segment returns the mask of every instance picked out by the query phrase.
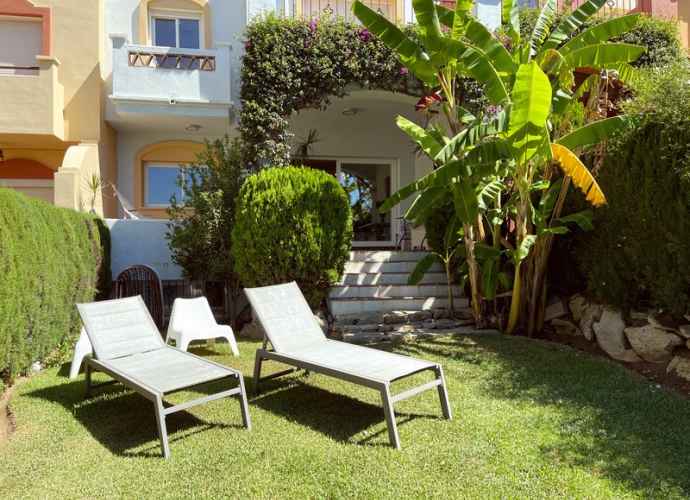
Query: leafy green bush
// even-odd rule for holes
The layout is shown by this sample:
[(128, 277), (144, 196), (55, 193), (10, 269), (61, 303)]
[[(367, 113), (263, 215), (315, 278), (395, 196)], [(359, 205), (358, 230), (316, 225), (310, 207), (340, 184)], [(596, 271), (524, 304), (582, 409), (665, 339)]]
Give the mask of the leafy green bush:
[(0, 188), (0, 323), (2, 330), (0, 337), (0, 379), (8, 381), (20, 374), (34, 361), (43, 360), (57, 349), (67, 350), (77, 335), (80, 324), (75, 303), (95, 300), (98, 284), (109, 292), (110, 279), (108, 230), (103, 221), (95, 216), (55, 207), (40, 200), (28, 197), (6, 188)]
[(645, 125), (607, 145), (607, 154), (598, 181), (607, 197), (608, 204), (597, 211), (597, 229), (594, 233), (581, 235), (574, 255), (587, 275), (587, 287), (603, 302), (616, 305), (624, 310), (631, 308), (659, 307), (673, 317), (683, 316), (690, 305), (690, 175), (690, 121), (662, 123), (650, 121)]
[(283, 168), (271, 168), (249, 177), (241, 188), (236, 204), (236, 223), (232, 235), (233, 243), (231, 253), (235, 260), (237, 273), (244, 285), (250, 287), (271, 285), (296, 280), (311, 307), (317, 307), (325, 297), (333, 284), (341, 277), (349, 255), (353, 234), (350, 206), (347, 195), (336, 179), (325, 172), (304, 167), (300, 168), (290, 166)]

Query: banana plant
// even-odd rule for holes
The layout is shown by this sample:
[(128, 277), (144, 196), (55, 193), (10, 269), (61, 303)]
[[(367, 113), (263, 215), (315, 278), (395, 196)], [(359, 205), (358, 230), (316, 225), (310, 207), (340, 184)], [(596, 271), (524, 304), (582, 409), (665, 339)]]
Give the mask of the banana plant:
[(420, 260), (415, 267), (408, 278), (407, 285), (417, 285), (423, 278), (435, 262), (439, 260), (443, 263), (446, 273), (448, 300), (450, 311), (453, 318), (455, 314), (453, 293), (452, 290), (452, 271), (451, 262), (456, 254), (459, 253), (462, 247), (456, 244), (462, 239), (462, 224), (457, 216), (453, 216), (446, 229), (443, 242), (444, 252), (442, 253), (431, 251)]
[[(434, 4), (433, 0), (411, 0), (420, 29), (419, 40), (412, 40), (397, 27), (359, 1), (353, 4), (353, 12), (366, 27), (397, 53), (401, 63), (431, 88), (443, 95), (443, 111), (451, 133), (450, 137), (418, 127), (400, 117), (397, 124), (409, 134), (439, 167), (427, 177), (400, 189), (380, 209), (384, 211), (412, 195), (418, 193), (406, 216), (420, 225), (431, 210), (445, 202), (451, 192), (457, 216), (462, 223), (472, 300), (478, 327), (482, 322), (481, 301), (486, 298), (482, 291), (493, 279), (483, 279), (475, 251), (476, 244), (486, 244), (485, 223), (492, 227), (498, 206), (481, 206), (478, 194), (496, 180), (510, 185), (513, 202), (514, 244), (504, 255), (515, 266), (508, 332), (525, 323), (528, 301), (533, 300), (535, 289), (543, 285), (534, 282), (532, 269), (523, 270), (523, 265), (539, 238), (531, 216), (535, 211), (532, 194), (534, 185), (542, 181), (546, 166), (560, 165), (564, 175), (583, 191), (594, 207), (606, 203), (603, 193), (574, 150), (582, 146), (607, 139), (619, 130), (632, 126), (632, 120), (625, 117), (593, 123), (553, 141), (549, 116), (565, 114), (575, 95), (574, 70), (586, 66), (597, 71), (613, 68), (624, 80), (633, 78), (635, 72), (629, 64), (646, 50), (635, 45), (607, 42), (612, 38), (628, 31), (637, 24), (637, 15), (609, 20), (572, 36), (586, 20), (603, 6), (607, 0), (589, 0), (565, 18), (553, 31), (548, 32), (557, 9), (557, 0), (545, 0), (531, 36), (523, 40), (519, 31), (518, 0), (503, 0), (502, 17), (512, 44), (508, 49), (485, 26), (470, 15), (473, 0), (459, 0), (453, 10)], [(490, 104), (503, 109), (489, 124), (480, 116), (474, 117), (456, 102), (455, 81), (458, 76), (477, 80)], [(497, 274), (493, 264), (484, 262), (484, 273)], [(496, 244), (500, 239), (493, 236), (494, 249), (504, 252)]]

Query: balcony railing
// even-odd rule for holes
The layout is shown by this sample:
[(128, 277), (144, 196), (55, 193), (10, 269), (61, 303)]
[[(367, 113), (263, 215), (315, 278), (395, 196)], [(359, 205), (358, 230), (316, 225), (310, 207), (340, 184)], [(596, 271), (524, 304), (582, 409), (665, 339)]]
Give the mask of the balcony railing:
[(135, 50), (128, 51), (128, 62), (130, 67), (143, 67), (184, 70), (216, 71), (216, 60), (215, 56), (205, 55), (200, 55), (178, 54), (162, 52)]
[[(651, 12), (651, 8), (643, 5), (644, 0), (608, 0), (604, 6), (599, 11), (600, 14), (616, 17), (632, 13), (643, 12)], [(519, 0), (520, 6), (531, 8), (541, 7), (545, 0)], [(438, 3), (452, 9), (455, 9), (456, 0), (439, 0)], [(588, 0), (571, 0), (571, 10), (578, 8)], [(563, 0), (559, 0), (559, 9), (563, 9)]]
[[(335, 16), (340, 16), (348, 20), (353, 20), (357, 19), (352, 15), (350, 8), (354, 2), (353, 0), (295, 0), (294, 5), (294, 11), (297, 16), (308, 18), (318, 16), (325, 14)], [(384, 15), (390, 20), (395, 21), (399, 17), (396, 0), (362, 0), (364, 4)]]
[[(649, 10), (644, 8), (641, 1), (637, 0), (608, 0), (604, 6), (597, 13), (609, 16), (617, 17), (633, 13), (646, 12)], [(571, 5), (571, 9), (576, 9), (586, 2), (586, 0), (572, 0)]]
[(159, 101), (172, 104), (176, 102), (206, 103), (210, 105), (229, 105), (231, 98), (231, 43), (216, 42), (214, 50), (182, 49), (127, 44), (124, 36), (112, 35), (113, 45), (113, 69), (111, 98), (118, 100), (130, 100)]

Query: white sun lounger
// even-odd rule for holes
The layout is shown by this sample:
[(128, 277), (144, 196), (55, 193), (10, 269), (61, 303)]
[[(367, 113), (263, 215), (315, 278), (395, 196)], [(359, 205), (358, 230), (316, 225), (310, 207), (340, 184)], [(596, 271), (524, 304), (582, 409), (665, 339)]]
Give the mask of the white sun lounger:
[[(141, 297), (131, 297), (76, 305), (93, 348), (94, 357), (85, 356), (86, 372), (86, 398), (90, 397), (91, 389), (116, 382), (120, 382), (153, 402), (155, 408), (162, 454), (166, 458), (170, 455), (165, 419), (166, 415), (221, 398), (237, 395), (240, 401), (243, 423), (247, 430), (251, 428), (243, 377), (240, 372), (211, 361), (166, 345)], [(190, 401), (167, 407), (162, 404), (164, 396), (182, 390), (188, 390), (227, 379), (237, 379), (237, 387)], [(92, 373), (94, 369), (105, 373), (115, 380), (92, 384)]]
[[(442, 368), (439, 364), (370, 348), (327, 339), (315, 319), (311, 310), (295, 282), (286, 284), (256, 288), (246, 288), (245, 292), (265, 331), (264, 346), (256, 352), (252, 392), (258, 393), (259, 382), (288, 374), (301, 369), (330, 376), (380, 391), (391, 446), (400, 449), (400, 443), (393, 408), (394, 403), (431, 388), (437, 387), (444, 418), (452, 419)], [(428, 370), (434, 373), (434, 380), (392, 397), (389, 388), (392, 382)], [(289, 365), (295, 368), (263, 377), (260, 376), (263, 360), (272, 360)], [(271, 342), (272, 350), (267, 349), (267, 341)]]

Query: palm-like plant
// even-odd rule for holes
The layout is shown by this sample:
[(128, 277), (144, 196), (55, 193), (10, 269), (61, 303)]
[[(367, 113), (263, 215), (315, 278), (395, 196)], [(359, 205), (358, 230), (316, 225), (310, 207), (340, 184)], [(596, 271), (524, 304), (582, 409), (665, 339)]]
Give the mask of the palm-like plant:
[[(508, 333), (520, 323), (527, 323), (531, 335), (543, 287), (543, 270), (548, 257), (545, 242), (572, 221), (590, 229), (592, 212), (560, 218), (559, 191), (549, 184), (556, 164), (560, 165), (567, 179), (583, 190), (594, 207), (605, 203), (605, 198), (589, 171), (578, 158), (577, 148), (607, 139), (616, 131), (631, 125), (632, 119), (620, 116), (593, 122), (562, 136), (551, 126), (550, 115), (567, 122), (569, 110), (579, 96), (574, 77), (576, 68), (587, 67), (600, 71), (614, 69), (623, 81), (630, 81), (635, 73), (630, 64), (646, 49), (628, 44), (606, 42), (636, 25), (637, 15), (608, 20), (568, 39), (607, 0), (590, 0), (566, 17), (550, 34), (548, 30), (557, 9), (557, 0), (546, 0), (530, 38), (523, 40), (519, 34), (518, 0), (504, 0), (502, 16), (511, 43), (507, 48), (483, 24), (470, 16), (473, 0), (458, 0), (454, 11), (434, 4), (433, 0), (411, 0), (420, 28), (419, 41), (414, 41), (386, 19), (358, 1), (353, 6), (353, 12), (367, 28), (397, 53), (402, 64), (431, 88), (443, 95), (443, 111), (450, 130), (450, 138), (433, 129), (425, 130), (400, 116), (397, 122), (433, 160), (438, 168), (422, 179), (400, 189), (379, 210), (385, 211), (417, 192), (405, 217), (420, 225), (434, 208), (452, 202), (462, 227), (473, 306), (478, 327), (484, 324), (482, 299), (492, 300), (501, 276), (498, 259), (507, 259), (515, 265)], [(471, 77), (481, 85), (488, 101), (501, 111), (494, 117), (474, 116), (457, 104), (454, 93), (456, 77)], [(513, 244), (501, 237), (500, 227), (507, 210), (514, 219)], [(500, 193), (509, 187), (512, 197), (502, 206)], [(580, 91), (595, 86), (589, 78)], [(566, 181), (557, 187), (565, 192)]]

